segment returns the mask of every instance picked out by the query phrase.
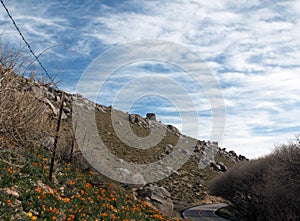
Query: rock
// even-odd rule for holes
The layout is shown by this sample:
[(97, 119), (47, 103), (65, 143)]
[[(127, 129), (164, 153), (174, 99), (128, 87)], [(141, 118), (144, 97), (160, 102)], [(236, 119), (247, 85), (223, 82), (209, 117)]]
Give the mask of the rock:
[(156, 121), (156, 115), (153, 113), (147, 113), (146, 115), (146, 119)]
[(165, 152), (166, 154), (170, 154), (174, 148), (173, 145), (169, 144), (168, 143), (165, 147)]
[(11, 195), (18, 198), (19, 196), (18, 189), (17, 191), (17, 186), (11, 186), (13, 187), (8, 187), (1, 189), (3, 190), (9, 195)]
[(142, 185), (142, 186), (146, 184), (146, 182), (144, 178), (141, 174), (137, 173), (138, 174), (134, 174), (132, 177), (132, 181), (133, 183)]
[(167, 125), (167, 129), (170, 131), (174, 132), (176, 134), (180, 134), (180, 132), (175, 126), (171, 125)]
[(103, 107), (104, 106), (96, 105), (96, 108), (99, 112), (103, 112), (104, 114), (105, 111)]
[(54, 137), (48, 136), (50, 137), (46, 137), (41, 140), (41, 146), (49, 150), (51, 150), (53, 148), (54, 144)]
[(44, 96), (45, 92), (45, 91), (43, 87), (35, 86), (31, 86), (26, 90), (28, 91), (33, 95), (36, 97), (41, 98)]
[(238, 160), (243, 161), (243, 160), (247, 160), (247, 158), (245, 156), (241, 155), (239, 155), (238, 158)]
[(216, 162), (218, 163), (216, 164), (220, 166), (220, 171), (224, 172), (227, 171), (227, 167), (223, 164), (225, 163), (220, 162)]
[(124, 176), (128, 176), (131, 175), (130, 171), (128, 169), (124, 168), (118, 168), (116, 169), (120, 174), (120, 175)]
[(152, 205), (157, 209), (161, 211), (164, 215), (171, 216), (173, 212), (174, 207), (173, 202), (171, 199), (171, 195), (164, 187), (160, 187), (156, 186), (152, 185), (154, 186), (148, 186), (141, 188), (137, 190), (137, 197), (146, 201)]
[(60, 96), (56, 96), (55, 99), (59, 104), (61, 100), (60, 97)]
[(191, 156), (191, 152), (190, 154), (189, 150), (185, 149), (178, 149), (178, 151), (188, 156)]
[(116, 125), (123, 126), (122, 122), (119, 120), (118, 120), (114, 122), (115, 124)]
[(223, 172), (227, 171), (227, 167), (223, 164), (225, 163), (219, 162), (210, 162), (210, 165), (214, 170)]
[(49, 101), (46, 97), (45, 99), (44, 97), (43, 102), (49, 106), (55, 116), (58, 116), (58, 111), (55, 106), (50, 102), (52, 101)]
[(65, 106), (63, 107), (63, 111), (67, 114), (71, 113), (71, 109)]
[(217, 141), (213, 141), (212, 144), (216, 146), (218, 146), (218, 142)]
[(237, 154), (232, 150), (231, 150), (228, 152), (231, 156), (236, 157), (237, 157)]
[(194, 152), (197, 153), (202, 153), (202, 152), (204, 149), (204, 145), (202, 145), (202, 143), (198, 141), (196, 146), (194, 148)]
[(66, 94), (65, 92), (65, 96), (64, 100), (69, 103), (73, 102), (72, 101), (72, 96), (70, 94)]
[(129, 122), (132, 124), (136, 123), (135, 122), (135, 115), (133, 114), (129, 114), (128, 117)]
[(135, 124), (136, 123), (142, 125), (140, 124), (144, 124), (146, 123), (145, 121), (140, 115), (136, 114), (129, 114), (128, 117), (129, 121), (131, 124)]
[(210, 162), (210, 168), (211, 166), (214, 170), (218, 171), (222, 171), (221, 170), (220, 164), (219, 166), (218, 164), (214, 162)]

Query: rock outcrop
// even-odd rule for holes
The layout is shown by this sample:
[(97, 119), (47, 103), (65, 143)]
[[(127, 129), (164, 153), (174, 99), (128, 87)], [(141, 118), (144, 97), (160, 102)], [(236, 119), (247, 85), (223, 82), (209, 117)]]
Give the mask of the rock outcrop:
[(159, 210), (165, 215), (172, 216), (173, 211), (174, 207), (173, 202), (171, 198), (171, 194), (163, 187), (159, 187), (154, 185), (150, 185), (139, 189), (136, 191), (137, 197), (149, 203)]
[(147, 113), (146, 115), (146, 119), (156, 121), (156, 114), (152, 113)]

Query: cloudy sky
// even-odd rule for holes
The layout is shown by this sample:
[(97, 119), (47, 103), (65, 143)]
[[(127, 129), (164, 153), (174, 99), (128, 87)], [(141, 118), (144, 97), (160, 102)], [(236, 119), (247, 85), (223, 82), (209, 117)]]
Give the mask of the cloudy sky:
[[(134, 112), (144, 115), (148, 112), (155, 112), (164, 123), (172, 123), (192, 136), (198, 128), (196, 135), (200, 139), (209, 139), (213, 124), (214, 113), (213, 108), (225, 102), (225, 119), (223, 136), (219, 144), (251, 158), (269, 153), (275, 145), (287, 141), (300, 131), (300, 96), (300, 52), (300, 1), (246, 0), (237, 1), (229, 0), (216, 1), (198, 0), (150, 0), (146, 1), (128, 0), (47, 1), (5, 1), (5, 3), (25, 37), (37, 55), (41, 54), (40, 59), (49, 72), (62, 80), (60, 87), (71, 92), (76, 92), (79, 80), (86, 73), (95, 69), (100, 58), (111, 64), (115, 59), (103, 58), (103, 54), (108, 56), (116, 47), (120, 58), (129, 57), (134, 53), (141, 58), (117, 67), (107, 78), (103, 79), (99, 70), (94, 79), (88, 77), (84, 82), (91, 90), (86, 90), (84, 96), (93, 97), (94, 92), (99, 90), (97, 82), (102, 80), (102, 91), (96, 100), (102, 104), (114, 106), (125, 111)], [(184, 57), (182, 48), (186, 49), (202, 60), (220, 87), (211, 89), (222, 91), (223, 102), (217, 100), (211, 101), (209, 87), (194, 79), (182, 65), (172, 61), (178, 57)], [(4, 9), (0, 7), (0, 29), (2, 42), (18, 47), (24, 45)], [(171, 43), (171, 50), (160, 47), (160, 51), (152, 47), (162, 40)], [(132, 43), (150, 39), (143, 51), (132, 47)], [(156, 59), (153, 53), (163, 52), (170, 51), (165, 59)], [(197, 112), (197, 121), (185, 114)], [(118, 51), (122, 45), (129, 45), (125, 51)], [(184, 111), (180, 109), (182, 105), (186, 107)], [(190, 126), (184, 129), (183, 124)]]

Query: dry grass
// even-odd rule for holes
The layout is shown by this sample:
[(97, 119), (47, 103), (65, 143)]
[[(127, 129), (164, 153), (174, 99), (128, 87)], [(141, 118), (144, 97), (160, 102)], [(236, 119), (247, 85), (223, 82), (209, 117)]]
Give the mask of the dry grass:
[(11, 138), (11, 140), (21, 145), (39, 142), (41, 138), (48, 136), (52, 133), (54, 125), (51, 120), (51, 114), (47, 105), (43, 103), (29, 92), (24, 90), (24, 85), (28, 85), (33, 84), (33, 82), (22, 77), (18, 76), (8, 69), (1, 67), (0, 70), (0, 79), (1, 83), (0, 90), (0, 132), (1, 134)]

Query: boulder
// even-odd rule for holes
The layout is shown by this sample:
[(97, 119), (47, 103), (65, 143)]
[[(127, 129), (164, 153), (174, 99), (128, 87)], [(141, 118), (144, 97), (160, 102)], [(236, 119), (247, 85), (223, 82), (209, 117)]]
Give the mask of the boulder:
[(218, 171), (221, 171), (221, 166), (214, 162), (210, 162), (210, 168), (211, 166), (214, 170)]
[(236, 157), (237, 157), (237, 154), (232, 150), (231, 150), (228, 152), (231, 156)]
[(44, 97), (43, 102), (49, 106), (55, 116), (58, 116), (58, 112), (59, 112), (56, 107), (52, 104), (53, 103), (46, 98), (45, 99)]
[(49, 137), (45, 137), (42, 139), (41, 140), (41, 145), (44, 149), (45, 148), (49, 150), (53, 150), (52, 149), (54, 146), (54, 137), (50, 136)]
[(137, 190), (137, 197), (149, 203), (162, 212), (162, 214), (169, 216), (171, 216), (173, 212), (174, 207), (173, 202), (171, 199), (171, 195), (164, 187), (160, 187), (152, 185), (153, 186), (146, 186)]
[(28, 91), (34, 96), (40, 98), (42, 98), (43, 97), (45, 93), (45, 88), (43, 87), (35, 86), (31, 86), (26, 90)]
[(126, 168), (116, 168), (116, 169), (120, 174), (122, 176), (127, 176), (131, 175), (131, 172)]
[(244, 156), (242, 155), (239, 155), (238, 158), (238, 160), (243, 161), (248, 159)]
[(220, 166), (220, 171), (224, 172), (227, 171), (227, 167), (223, 164), (225, 163), (220, 162), (216, 162), (218, 163), (216, 164)]
[(180, 134), (180, 132), (175, 126), (171, 125), (167, 125), (167, 129), (170, 131), (174, 132), (176, 134)]
[(152, 113), (147, 113), (146, 115), (146, 119), (156, 121), (156, 114)]
[(137, 123), (137, 124), (141, 123), (145, 123), (144, 119), (139, 115), (135, 114), (129, 114), (128, 119), (131, 124), (133, 124)]
[(132, 178), (132, 182), (136, 184), (134, 185), (140, 185), (142, 186), (146, 184), (146, 182), (143, 176), (144, 175), (139, 174), (141, 173), (137, 173), (133, 175)]
[(166, 154), (170, 154), (174, 148), (174, 146), (170, 144), (168, 144), (165, 146), (165, 150), (164, 150)]

